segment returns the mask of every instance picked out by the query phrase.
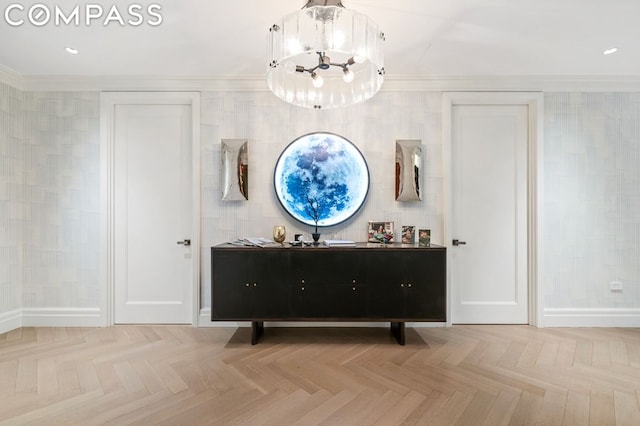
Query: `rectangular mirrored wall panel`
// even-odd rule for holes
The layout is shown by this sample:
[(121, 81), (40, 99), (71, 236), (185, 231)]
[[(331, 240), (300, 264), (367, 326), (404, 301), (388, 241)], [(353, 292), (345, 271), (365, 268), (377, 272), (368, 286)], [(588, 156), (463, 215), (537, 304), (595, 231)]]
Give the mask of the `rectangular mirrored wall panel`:
[(422, 200), (422, 147), (421, 140), (396, 140), (395, 186), (395, 197), (396, 201), (418, 201)]
[(222, 161), (221, 174), (222, 200), (237, 201), (248, 200), (248, 141), (245, 139), (223, 139), (221, 142), (221, 157)]

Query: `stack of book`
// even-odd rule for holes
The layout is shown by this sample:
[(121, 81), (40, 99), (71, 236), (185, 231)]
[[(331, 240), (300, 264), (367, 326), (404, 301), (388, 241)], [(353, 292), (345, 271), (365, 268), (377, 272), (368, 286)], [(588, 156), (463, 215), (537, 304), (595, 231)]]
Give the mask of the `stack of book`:
[(262, 237), (248, 237), (246, 238), (240, 238), (230, 242), (230, 244), (242, 246), (248, 246), (265, 247), (270, 246), (279, 245), (272, 240)]
[(356, 243), (354, 241), (348, 240), (324, 240), (324, 244), (327, 246), (332, 247), (355, 247)]

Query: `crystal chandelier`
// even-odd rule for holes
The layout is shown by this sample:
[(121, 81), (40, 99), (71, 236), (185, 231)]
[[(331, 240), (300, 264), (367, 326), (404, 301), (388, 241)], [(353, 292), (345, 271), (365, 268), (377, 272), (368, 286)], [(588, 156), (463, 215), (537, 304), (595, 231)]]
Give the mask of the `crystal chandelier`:
[(267, 82), (270, 89), (275, 95), (289, 103), (307, 108), (324, 109), (348, 106), (367, 100), (376, 94), (383, 83), (385, 72), (383, 64), (383, 46), (385, 37), (375, 22), (363, 14), (344, 8), (340, 0), (308, 0), (307, 4), (299, 11), (288, 15), (270, 28), (268, 54)]

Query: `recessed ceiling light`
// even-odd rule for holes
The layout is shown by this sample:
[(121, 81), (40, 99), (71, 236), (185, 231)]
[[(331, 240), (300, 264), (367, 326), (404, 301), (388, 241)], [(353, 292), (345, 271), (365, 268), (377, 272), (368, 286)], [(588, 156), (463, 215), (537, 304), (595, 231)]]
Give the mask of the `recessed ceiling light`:
[(76, 49), (70, 47), (66, 47), (65, 50), (67, 52), (75, 55), (79, 53), (80, 52)]
[(615, 47), (611, 48), (610, 48), (603, 51), (603, 55), (609, 55), (617, 52), (618, 49)]

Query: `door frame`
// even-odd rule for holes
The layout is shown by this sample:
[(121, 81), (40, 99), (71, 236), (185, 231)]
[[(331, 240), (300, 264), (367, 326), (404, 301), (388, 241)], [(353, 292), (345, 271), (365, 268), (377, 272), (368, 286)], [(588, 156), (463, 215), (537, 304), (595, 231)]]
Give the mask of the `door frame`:
[(197, 328), (200, 308), (200, 220), (201, 216), (200, 205), (200, 92), (100, 92), (100, 201), (101, 205), (100, 232), (100, 252), (101, 314), (103, 326), (110, 326), (115, 324), (115, 224), (115, 181), (115, 158), (114, 154), (115, 144), (115, 105), (187, 105), (191, 107), (192, 169), (191, 199), (192, 203), (191, 245), (192, 257), (192, 326)]
[(445, 92), (443, 96), (443, 195), (444, 199), (443, 224), (444, 244), (447, 248), (447, 326), (452, 326), (451, 273), (451, 260), (453, 211), (452, 204), (453, 197), (452, 190), (452, 113), (453, 106), (464, 105), (493, 105), (506, 106), (511, 105), (528, 106), (527, 188), (528, 208), (528, 222), (527, 227), (528, 249), (527, 269), (528, 287), (528, 324), (542, 328), (543, 293), (539, 279), (542, 269), (541, 258), (538, 254), (542, 252), (542, 212), (543, 200), (542, 196), (543, 186), (543, 138), (544, 98), (542, 92)]

